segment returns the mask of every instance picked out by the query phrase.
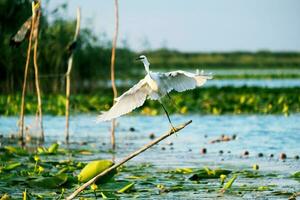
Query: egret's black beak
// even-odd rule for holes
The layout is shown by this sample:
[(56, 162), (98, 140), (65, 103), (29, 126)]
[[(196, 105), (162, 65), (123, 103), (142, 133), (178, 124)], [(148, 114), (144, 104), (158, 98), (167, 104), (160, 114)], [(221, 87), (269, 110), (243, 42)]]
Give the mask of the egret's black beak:
[(136, 61), (143, 59), (144, 58), (139, 57), (135, 59), (137, 60)]

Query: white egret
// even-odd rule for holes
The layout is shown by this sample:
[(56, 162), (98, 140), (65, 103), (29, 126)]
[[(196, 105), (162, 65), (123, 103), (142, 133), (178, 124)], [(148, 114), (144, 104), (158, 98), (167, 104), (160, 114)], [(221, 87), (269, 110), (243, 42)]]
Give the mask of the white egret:
[(153, 100), (158, 100), (162, 106), (167, 116), (169, 123), (174, 131), (174, 126), (173, 126), (168, 113), (166, 109), (162, 103), (161, 98), (163, 97), (173, 90), (180, 92), (187, 90), (190, 90), (203, 85), (208, 79), (212, 79), (212, 75), (206, 75), (201, 72), (200, 74), (197, 69), (196, 73), (192, 73), (179, 70), (165, 73), (155, 72), (150, 71), (149, 68), (150, 64), (146, 56), (142, 55), (136, 59), (142, 61), (144, 65), (146, 72), (146, 76), (130, 89), (124, 93), (119, 97), (115, 99), (115, 104), (108, 111), (103, 113), (97, 117), (97, 122), (103, 121), (107, 121), (118, 117), (128, 113), (132, 111), (136, 108), (142, 106), (147, 98)]

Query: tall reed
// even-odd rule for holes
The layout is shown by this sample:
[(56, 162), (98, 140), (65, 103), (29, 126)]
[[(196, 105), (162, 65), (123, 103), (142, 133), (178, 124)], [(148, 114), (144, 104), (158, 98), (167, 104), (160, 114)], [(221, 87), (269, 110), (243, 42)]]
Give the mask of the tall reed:
[(70, 78), (73, 62), (74, 47), (75, 49), (76, 47), (76, 45), (79, 34), (80, 28), (80, 19), (81, 17), (80, 8), (77, 8), (77, 19), (76, 28), (73, 41), (69, 48), (70, 52), (70, 55), (68, 59), (68, 69), (66, 73), (66, 104), (65, 102), (66, 108), (65, 113), (66, 119), (65, 136), (65, 140), (67, 144), (69, 141), (69, 113), (70, 107), (69, 109), (70, 101), (70, 92), (71, 80), (71, 76)]
[[(113, 100), (115, 104), (115, 98), (117, 98), (117, 89), (115, 83), (115, 58), (117, 42), (118, 36), (119, 22), (118, 0), (115, 0), (115, 29), (113, 41), (112, 47), (111, 62), (111, 81), (113, 92), (114, 98)], [(111, 125), (111, 139), (112, 149), (115, 149), (116, 144), (115, 143), (115, 131), (116, 121), (117, 120), (113, 119)]]

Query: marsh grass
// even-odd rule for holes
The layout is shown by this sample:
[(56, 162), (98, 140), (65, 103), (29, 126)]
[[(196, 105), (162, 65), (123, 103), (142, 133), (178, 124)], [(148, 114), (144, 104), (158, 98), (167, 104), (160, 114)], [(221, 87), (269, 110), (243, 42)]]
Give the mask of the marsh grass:
[[(270, 88), (248, 87), (242, 87), (238, 88), (232, 87), (224, 87), (220, 88), (214, 87), (202, 88), (182, 93), (171, 93), (172, 98), (175, 102), (177, 106), (173, 106), (169, 99), (164, 99), (165, 103), (172, 114), (188, 114), (193, 113), (218, 115), (227, 114), (282, 114), (287, 115), (300, 112), (300, 88)], [(107, 110), (111, 107), (111, 91), (107, 89), (101, 95), (83, 94), (74, 94), (71, 98), (71, 114), (88, 113), (92, 112), (96, 113)], [(64, 115), (65, 111), (65, 95), (44, 95), (43, 98), (44, 105), (43, 109), (46, 114), (55, 115)], [(19, 114), (21, 98), (19, 94), (11, 95), (0, 95), (0, 115), (15, 115)], [(159, 104), (154, 101), (148, 100), (143, 107), (136, 109), (134, 113), (140, 113), (146, 115), (157, 115), (163, 113)], [(24, 110), (29, 114), (34, 114), (36, 109), (36, 100), (33, 95), (28, 95)], [(121, 91), (126, 90), (123, 87)]]

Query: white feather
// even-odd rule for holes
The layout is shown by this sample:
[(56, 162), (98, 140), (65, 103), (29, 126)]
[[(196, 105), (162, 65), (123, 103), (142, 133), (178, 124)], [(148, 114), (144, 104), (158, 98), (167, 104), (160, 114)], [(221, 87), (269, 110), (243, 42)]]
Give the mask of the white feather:
[(135, 85), (119, 97), (115, 99), (116, 103), (113, 105), (109, 111), (103, 113), (97, 117), (97, 122), (106, 121), (113, 119), (130, 112), (136, 108), (142, 106), (144, 103), (147, 97), (151, 91), (149, 86), (145, 79), (142, 79)]
[(166, 73), (158, 73), (155, 76), (160, 85), (160, 90), (162, 90), (164, 95), (168, 92), (174, 90), (178, 92), (182, 92), (188, 90), (194, 89), (194, 88), (202, 86), (208, 79), (212, 79), (212, 76), (201, 74), (196, 73), (196, 74), (179, 70), (180, 71), (174, 71)]

